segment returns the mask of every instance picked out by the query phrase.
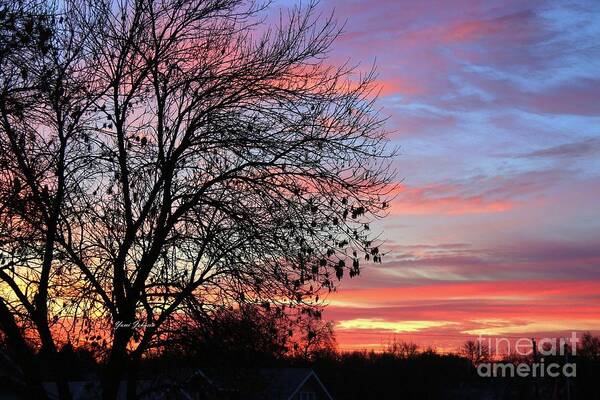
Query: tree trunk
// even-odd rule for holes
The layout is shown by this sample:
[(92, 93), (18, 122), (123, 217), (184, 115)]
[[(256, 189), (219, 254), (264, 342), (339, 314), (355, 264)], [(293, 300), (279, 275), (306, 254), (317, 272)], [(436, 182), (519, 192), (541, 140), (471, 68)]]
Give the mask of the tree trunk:
[(109, 359), (104, 368), (102, 382), (103, 396), (103, 400), (116, 400), (118, 395), (120, 384), (128, 365), (127, 344), (130, 338), (129, 329), (115, 329), (115, 335)]
[(137, 383), (139, 368), (140, 359), (135, 355), (130, 361), (130, 365), (128, 370), (127, 379), (127, 400), (137, 400)]
[(65, 365), (64, 364), (59, 354), (54, 350), (50, 355), (51, 365), (56, 366), (56, 374), (54, 377), (57, 386), (58, 392), (58, 398), (61, 400), (72, 400), (72, 395), (69, 387), (68, 380), (65, 373), (65, 368), (70, 367)]
[(6, 336), (8, 346), (16, 355), (15, 360), (23, 372), (26, 385), (27, 385), (23, 395), (27, 400), (40, 400), (49, 399), (43, 387), (41, 376), (38, 365), (34, 359), (34, 355), (22, 336), (20, 331), (8, 307), (0, 299), (0, 328)]

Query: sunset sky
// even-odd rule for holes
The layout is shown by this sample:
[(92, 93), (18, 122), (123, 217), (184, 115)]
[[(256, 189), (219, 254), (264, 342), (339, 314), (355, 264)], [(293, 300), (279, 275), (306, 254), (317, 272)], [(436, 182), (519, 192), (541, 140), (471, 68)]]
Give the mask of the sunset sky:
[[(361, 61), (365, 70), (376, 60), (383, 92), (379, 103), (390, 118), (388, 127), (394, 131), (393, 142), (402, 147), (396, 163), (403, 190), (392, 204), (390, 216), (380, 225), (385, 231), (387, 257), (381, 265), (368, 264), (359, 278), (342, 282), (338, 295), (330, 296), (326, 317), (335, 321), (340, 348), (377, 348), (393, 337), (448, 349), (475, 334), (530, 337), (584, 330), (600, 331), (600, 2), (512, 1), (471, 1), (325, 0), (321, 6), (324, 11), (335, 7), (338, 20), (347, 20), (344, 36), (334, 45), (333, 61)], [(286, 5), (295, 2), (279, 0)]]

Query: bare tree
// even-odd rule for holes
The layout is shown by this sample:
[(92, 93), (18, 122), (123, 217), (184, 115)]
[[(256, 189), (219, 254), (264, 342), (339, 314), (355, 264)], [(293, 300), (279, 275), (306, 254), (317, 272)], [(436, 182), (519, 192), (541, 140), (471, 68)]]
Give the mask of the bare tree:
[[(1, 278), (0, 329), (24, 350), (30, 342), (51, 355), (64, 341), (94, 343), (105, 357), (104, 399), (114, 399), (126, 369), (130, 371), (129, 397), (135, 398), (135, 367), (148, 348), (158, 345), (170, 325), (180, 322), (189, 303), (209, 316), (216, 308), (248, 303), (285, 307), (321, 305), (323, 292), (334, 290), (336, 280), (360, 273), (360, 258), (381, 262), (382, 253), (368, 230), (371, 219), (383, 216), (393, 185), (393, 172), (388, 168), (395, 151), (386, 149), (384, 122), (373, 105), (373, 72), (360, 77), (351, 66), (334, 67), (327, 63), (326, 53), (340, 32), (333, 19), (318, 16), (316, 2), (282, 13), (278, 23), (268, 25), (262, 5), (240, 0), (122, 0), (68, 0), (51, 7), (44, 3), (18, 7), (1, 4), (16, 21), (12, 33), (2, 32), (2, 46), (11, 43), (0, 58), (2, 70), (0, 105), (0, 230)], [(59, 385), (61, 399), (70, 398), (64, 380)], [(31, 38), (17, 37), (23, 26)]]
[(312, 308), (304, 308), (299, 310), (298, 315), (292, 320), (292, 324), (297, 332), (292, 347), (292, 354), (304, 360), (309, 360), (314, 359), (318, 354), (333, 353), (336, 349), (336, 341), (334, 331), (333, 322), (329, 321), (324, 321), (320, 310)]
[(221, 363), (228, 367), (236, 366), (241, 367), (264, 365), (274, 361), (289, 358), (309, 360), (318, 352), (335, 351), (335, 340), (332, 323), (321, 320), (321, 311), (311, 307), (298, 308), (286, 311), (279, 307), (250, 304), (243, 304), (235, 308), (219, 307), (209, 314), (202, 310), (192, 309), (189, 318), (180, 318), (168, 328), (163, 329), (162, 341), (156, 355), (183, 355), (194, 360), (214, 365)]
[(600, 336), (594, 336), (589, 332), (585, 332), (582, 336), (582, 341), (577, 350), (582, 357), (591, 360), (600, 360)]
[(476, 366), (481, 363), (489, 360), (491, 355), (490, 353), (489, 346), (484, 342), (480, 340), (475, 341), (473, 340), (467, 340), (462, 346), (460, 350), (461, 355), (462, 355), (470, 361), (473, 366)]
[(418, 354), (418, 346), (416, 343), (403, 341), (398, 339), (394, 337), (386, 346), (386, 352), (395, 356), (402, 359), (408, 359), (416, 357)]
[[(56, 256), (58, 235), (65, 223), (62, 214), (69, 183), (67, 164), (70, 169), (77, 168), (76, 156), (69, 153), (71, 141), (76, 133), (76, 118), (68, 116), (75, 105), (86, 101), (85, 96), (78, 95), (74, 75), (77, 75), (78, 45), (73, 39), (73, 32), (63, 34), (67, 26), (58, 26), (56, 19), (56, 9), (47, 4), (30, 1), (2, 2), (0, 6), (0, 63), (2, 72), (0, 83), (0, 279), (3, 284), (0, 305), (0, 325), (18, 360), (32, 390), (28, 392), (35, 399), (43, 394), (31, 347), (38, 345), (40, 355), (54, 360), (57, 354), (57, 344), (51, 328), (58, 323), (59, 316), (55, 311), (69, 277), (61, 278), (63, 261)], [(68, 386), (60, 375), (57, 380), (60, 397), (69, 398)]]

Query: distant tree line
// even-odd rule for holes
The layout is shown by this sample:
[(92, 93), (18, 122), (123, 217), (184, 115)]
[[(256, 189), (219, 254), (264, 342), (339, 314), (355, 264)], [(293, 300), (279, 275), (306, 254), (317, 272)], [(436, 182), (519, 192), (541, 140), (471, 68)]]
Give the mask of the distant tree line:
[[(490, 361), (491, 355), (475, 341), (467, 341), (452, 353), (440, 353), (433, 347), (420, 348), (416, 343), (393, 339), (379, 351), (341, 351), (337, 349), (332, 325), (322, 320), (317, 312), (304, 312), (285, 314), (261, 306), (246, 306), (239, 309), (223, 309), (211, 320), (185, 324), (185, 329), (172, 332), (168, 346), (155, 349), (141, 363), (142, 376), (158, 376), (180, 370), (203, 369), (228, 373), (278, 367), (309, 367), (315, 370), (337, 399), (396, 399), (400, 397), (411, 399), (477, 399), (494, 393), (494, 399), (536, 399), (551, 399), (566, 399), (566, 380), (562, 378), (483, 378), (477, 375), (475, 367), (480, 363)], [(570, 360), (577, 364), (577, 377), (569, 382), (572, 399), (597, 399), (600, 394), (596, 380), (600, 370), (600, 337), (585, 332), (577, 349), (577, 355)], [(75, 380), (100, 371), (95, 346), (76, 348), (66, 345), (60, 351), (60, 364), (69, 378)], [(510, 354), (494, 361), (506, 363), (533, 363), (533, 355), (521, 356)], [(41, 358), (41, 362), (46, 364), (46, 374), (52, 374), (57, 365)], [(564, 362), (564, 357), (546, 357), (545, 362)], [(8, 351), (4, 343), (3, 350)]]

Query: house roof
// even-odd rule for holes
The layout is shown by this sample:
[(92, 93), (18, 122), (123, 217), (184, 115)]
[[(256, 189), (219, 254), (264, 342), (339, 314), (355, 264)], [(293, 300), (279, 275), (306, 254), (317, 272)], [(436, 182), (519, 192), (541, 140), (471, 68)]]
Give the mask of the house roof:
[(334, 400), (316, 374), (312, 369), (304, 368), (266, 368), (253, 371), (241, 371), (229, 372), (228, 374), (218, 373), (214, 371), (199, 370), (198, 375), (202, 377), (219, 390), (224, 391), (238, 391), (242, 380), (246, 380), (246, 387), (250, 379), (254, 385), (251, 390), (252, 393), (247, 393), (247, 398), (253, 400), (265, 399), (274, 400), (288, 400), (298, 393), (305, 383), (314, 378), (315, 382), (319, 385), (329, 400)]
[(266, 384), (266, 389), (259, 395), (267, 395), (263, 397), (271, 399), (290, 399), (310, 377), (313, 372), (312, 370), (301, 368), (284, 368), (282, 369), (266, 369), (260, 370), (260, 374)]
[[(190, 391), (198, 390), (198, 386), (194, 386), (194, 378), (201, 378), (201, 387), (219, 392), (227, 392), (238, 395), (247, 400), (291, 400), (304, 386), (309, 381), (320, 388), (327, 399), (334, 400), (314, 371), (307, 368), (270, 368), (266, 369), (243, 369), (179, 371), (178, 378), (172, 377), (166, 377), (139, 380), (137, 387), (139, 395), (145, 399), (159, 399), (164, 398), (162, 393), (171, 387), (176, 388), (181, 398), (191, 398)], [(74, 399), (92, 399), (101, 392), (100, 382), (97, 378), (84, 381), (70, 381), (69, 385)], [(56, 384), (52, 382), (44, 382), (44, 387), (51, 399), (58, 398)], [(125, 398), (126, 381), (120, 381), (118, 399)]]
[[(312, 369), (304, 368), (284, 368), (281, 374), (284, 378), (281, 383), (286, 385), (287, 389), (285, 399), (288, 400), (295, 396), (309, 379), (314, 378), (317, 383), (321, 388), (327, 397), (331, 400), (333, 399), (317, 375)], [(293, 371), (297, 369), (297, 372)]]

